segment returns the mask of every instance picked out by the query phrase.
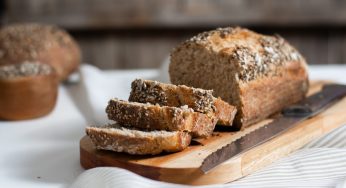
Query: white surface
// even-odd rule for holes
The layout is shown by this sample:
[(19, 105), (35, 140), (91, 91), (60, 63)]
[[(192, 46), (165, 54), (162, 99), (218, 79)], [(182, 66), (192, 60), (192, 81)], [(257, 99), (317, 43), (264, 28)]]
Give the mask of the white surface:
[[(136, 175), (128, 171), (116, 168), (102, 168), (86, 171), (79, 166), (79, 140), (84, 134), (84, 127), (88, 124), (101, 123), (106, 122), (104, 110), (108, 98), (115, 97), (127, 99), (130, 89), (130, 84), (133, 79), (138, 77), (150, 79), (160, 78), (160, 80), (167, 79), (167, 75), (159, 75), (157, 70), (117, 71), (102, 72), (90, 66), (82, 67), (83, 83), (76, 85), (65, 85), (60, 87), (57, 106), (51, 114), (43, 118), (27, 121), (12, 122), (0, 121), (0, 187), (64, 187), (74, 182), (73, 187), (102, 187), (103, 183), (110, 187), (176, 187), (176, 185), (153, 181)], [(272, 186), (276, 187), (299, 186), (326, 187), (341, 186), (343, 181), (346, 177), (346, 128), (343, 127), (329, 136), (325, 137), (290, 156), (270, 166), (239, 181), (229, 184), (216, 187), (265, 187)], [(310, 78), (334, 80), (346, 84), (346, 66), (310, 66)]]

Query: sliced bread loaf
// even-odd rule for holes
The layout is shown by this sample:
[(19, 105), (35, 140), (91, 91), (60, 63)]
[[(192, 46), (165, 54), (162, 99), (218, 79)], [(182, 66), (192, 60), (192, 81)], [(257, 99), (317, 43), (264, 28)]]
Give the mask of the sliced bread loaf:
[(109, 119), (113, 120), (124, 126), (137, 128), (145, 130), (156, 130), (179, 131), (186, 131), (191, 132), (194, 137), (205, 137), (210, 135), (215, 127), (216, 120), (215, 116), (210, 116), (198, 112), (194, 112), (194, 110), (185, 106), (179, 108), (175, 107), (163, 106), (155, 105), (148, 103), (144, 103), (130, 102), (117, 99), (111, 99), (108, 104), (106, 108), (106, 112)]
[(218, 124), (225, 125), (232, 125), (233, 120), (236, 113), (236, 108), (228, 103), (223, 101), (219, 98), (214, 98), (212, 94), (213, 90), (207, 90), (184, 86), (186, 85), (177, 85), (162, 83), (156, 81), (137, 79), (132, 82), (131, 87), (132, 89), (130, 94), (129, 101), (144, 103), (158, 104), (162, 106), (167, 106), (178, 107), (186, 105), (191, 108), (195, 111), (211, 115), (215, 115), (218, 120)]
[(243, 28), (221, 28), (213, 31), (201, 33), (178, 46), (171, 52), (171, 62), (169, 68), (170, 79), (173, 84), (183, 84), (188, 86), (208, 89), (212, 89), (215, 95), (236, 106), (238, 111), (235, 120), (235, 127), (240, 128), (262, 120), (270, 115), (279, 111), (285, 106), (296, 102), (302, 99), (305, 95), (308, 89), (308, 82), (307, 65), (304, 59), (296, 49), (279, 36), (268, 36), (259, 34)]
[(150, 132), (131, 129), (125, 128), (115, 124), (102, 127), (87, 127), (86, 132), (97, 149), (109, 150), (119, 152), (125, 152), (130, 154), (141, 155), (152, 154), (150, 155), (158, 154), (162, 152), (177, 152), (187, 148), (191, 141), (191, 136), (188, 132), (180, 131), (150, 131)]

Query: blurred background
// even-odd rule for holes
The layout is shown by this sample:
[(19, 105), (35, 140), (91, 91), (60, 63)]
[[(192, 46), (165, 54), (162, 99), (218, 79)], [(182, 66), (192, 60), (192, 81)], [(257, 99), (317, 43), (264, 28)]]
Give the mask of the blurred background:
[(218, 27), (233, 26), (237, 25), (250, 28), (258, 32), (269, 34), (279, 34), (284, 37), (300, 51), (306, 58), (309, 64), (346, 64), (346, 1), (342, 0), (215, 0), (24, 0), (1, 0), (0, 5), (0, 15), (1, 25), (22, 22), (35, 22), (55, 24), (66, 29), (74, 36), (81, 46), (83, 53), (83, 62), (93, 64), (102, 69), (120, 69), (153, 68), (159, 67), (162, 62), (168, 55), (173, 47), (199, 32), (212, 29)]

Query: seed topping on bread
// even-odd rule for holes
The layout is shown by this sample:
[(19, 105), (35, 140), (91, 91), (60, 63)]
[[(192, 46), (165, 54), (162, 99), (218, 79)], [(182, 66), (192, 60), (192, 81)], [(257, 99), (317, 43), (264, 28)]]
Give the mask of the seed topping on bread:
[(213, 94), (213, 90), (205, 90), (197, 88), (193, 88), (193, 94), (197, 97), (195, 98), (200, 99), (195, 101), (195, 110), (200, 112), (204, 112), (215, 111), (215, 107), (213, 103), (213, 99), (212, 94)]
[(256, 52), (247, 47), (237, 46), (235, 55), (236, 54), (238, 55), (237, 60), (241, 62), (242, 68), (239, 75), (240, 80), (248, 82), (253, 80), (260, 76), (268, 76), (269, 72), (271, 72), (270, 76), (278, 76), (277, 67), (283, 66), (284, 64), (295, 61), (300, 61), (301, 56), (295, 49), (288, 45), (286, 41), (281, 37), (276, 35), (274, 36), (262, 36), (258, 39), (262, 49)]
[(38, 62), (30, 62), (26, 61), (26, 62), (20, 64), (8, 65), (0, 66), (0, 79), (8, 79), (26, 76), (48, 75), (53, 71), (52, 67), (46, 64), (42, 64)]
[(208, 42), (209, 37), (215, 34), (217, 34), (222, 38), (226, 38), (227, 35), (231, 34), (236, 31), (239, 27), (234, 28), (230, 27), (225, 27), (227, 28), (218, 28), (215, 30), (203, 32), (193, 37), (186, 41), (186, 43), (191, 42), (200, 43), (204, 43)]
[[(223, 51), (232, 55), (229, 60), (230, 63), (236, 62), (240, 62), (240, 70), (236, 76), (236, 79), (244, 82), (248, 82), (262, 76), (281, 76), (276, 69), (278, 69), (287, 63), (297, 61), (301, 61), (302, 56), (279, 35), (271, 36), (259, 35), (249, 30), (238, 27), (234, 28), (230, 27), (219, 28), (218, 29), (201, 33), (184, 42), (180, 47), (183, 46), (198, 45), (203, 46), (209, 50), (219, 53), (223, 53)], [(252, 40), (258, 40), (257, 44), (253, 46), (244, 43), (238, 38), (247, 38), (248, 36)], [(179, 47), (173, 50), (176, 51), (180, 51)]]
[[(184, 86), (186, 85), (176, 85), (166, 84), (155, 81), (147, 80), (137, 79), (132, 82), (131, 86), (132, 88), (129, 100), (142, 103), (146, 103), (149, 102), (153, 104), (158, 104), (163, 106), (167, 106), (169, 102), (167, 99), (176, 98), (179, 105), (174, 106), (179, 107), (185, 105), (181, 100), (181, 98), (178, 94), (173, 92), (178, 90), (182, 93), (186, 92), (190, 92), (195, 98), (194, 104), (192, 108), (194, 111), (203, 113), (212, 111), (213, 109), (215, 112), (215, 108), (213, 105), (213, 90), (207, 90)], [(171, 90), (172, 92), (171, 94), (167, 94), (166, 90)]]
[[(53, 43), (56, 41), (62, 46), (66, 46), (71, 42), (71, 38), (67, 36), (65, 32), (61, 30), (54, 26), (43, 26), (38, 24), (16, 25), (16, 24), (4, 28), (0, 34), (3, 42), (2, 46), (6, 47), (5, 50), (0, 53), (0, 60), (4, 55), (10, 56), (14, 56), (17, 54), (22, 54), (24, 53), (29, 55), (29, 59), (35, 59), (41, 51), (46, 51), (57, 44)], [(50, 37), (53, 37), (57, 40), (51, 40)], [(37, 35), (37, 33), (41, 33), (41, 35)], [(25, 32), (22, 31), (25, 30)]]
[[(140, 79), (137, 79), (133, 81), (131, 85), (132, 88), (131, 95), (136, 95), (137, 99), (139, 102), (144, 101), (148, 101), (147, 99), (150, 98), (149, 101), (157, 101), (158, 103), (162, 104), (166, 104), (167, 102), (167, 98), (164, 92), (159, 88), (160, 86), (156, 81), (148, 86), (147, 85), (144, 80)], [(147, 92), (142, 92), (144, 90)]]

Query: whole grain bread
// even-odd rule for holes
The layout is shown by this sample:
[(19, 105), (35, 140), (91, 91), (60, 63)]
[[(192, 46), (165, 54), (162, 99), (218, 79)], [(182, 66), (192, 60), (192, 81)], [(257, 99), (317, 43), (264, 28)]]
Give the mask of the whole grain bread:
[(0, 31), (0, 65), (7, 64), (14, 64), (21, 63), (25, 61), (37, 61), (42, 63), (46, 63), (54, 67), (60, 80), (64, 80), (74, 71), (78, 68), (81, 60), (81, 54), (79, 46), (73, 38), (64, 30), (55, 26), (49, 25), (30, 23), (24, 24), (14, 24), (3, 27)]
[(106, 107), (106, 111), (108, 118), (117, 122), (123, 126), (132, 127), (145, 130), (156, 130), (179, 131), (184, 131), (191, 132), (194, 137), (206, 137), (210, 135), (214, 129), (217, 119), (213, 116), (209, 116), (206, 114), (196, 112), (192, 109), (187, 107), (187, 105), (179, 108), (175, 107), (163, 106), (155, 105), (148, 103), (144, 103), (130, 102), (117, 99), (111, 99)]
[(206, 90), (198, 88), (188, 87), (184, 85), (177, 85), (162, 83), (155, 81), (149, 80), (137, 79), (132, 82), (131, 87), (131, 92), (129, 97), (129, 101), (136, 102), (145, 103), (158, 104), (162, 106), (167, 106), (178, 107), (186, 105), (191, 108), (195, 111), (207, 114), (211, 115), (209, 116), (215, 115), (218, 120), (217, 124), (231, 126), (236, 113), (236, 108), (218, 98), (212, 97), (213, 90)]
[(243, 28), (221, 28), (199, 34), (176, 47), (171, 54), (171, 62), (169, 66), (169, 74), (172, 83), (213, 90), (215, 95), (237, 107), (238, 112), (235, 119), (235, 126), (239, 129), (243, 127), (262, 120), (270, 115), (279, 111), (285, 106), (298, 101), (304, 97), (308, 89), (308, 81), (307, 66), (304, 59), (297, 50), (290, 45), (281, 36), (268, 36), (259, 34)]
[(150, 132), (131, 129), (125, 128), (120, 126), (116, 124), (99, 127), (87, 127), (86, 132), (97, 149), (109, 150), (119, 152), (125, 152), (131, 154), (137, 155), (158, 154), (162, 152), (177, 152), (187, 148), (191, 141), (191, 136), (188, 132), (182, 131), (150, 131)]

